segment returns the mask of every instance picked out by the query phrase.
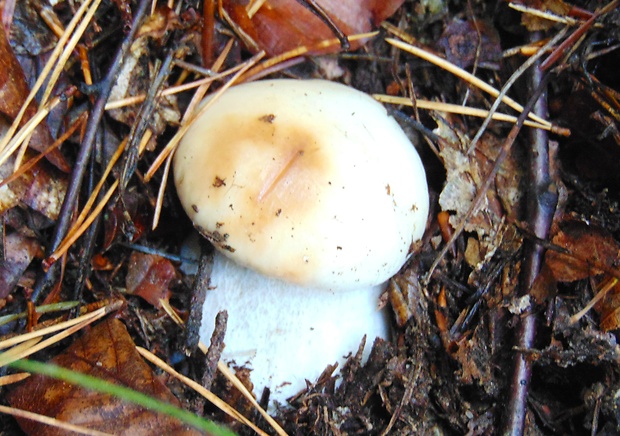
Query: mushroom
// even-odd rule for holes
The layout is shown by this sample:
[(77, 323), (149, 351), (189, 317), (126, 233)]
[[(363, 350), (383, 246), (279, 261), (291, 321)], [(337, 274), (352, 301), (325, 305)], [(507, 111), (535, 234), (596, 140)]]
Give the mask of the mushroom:
[(211, 279), (212, 289), (206, 295), (201, 332), (202, 341), (210, 339), (216, 312), (226, 309), (229, 315), (223, 360), (252, 368), (250, 376), (257, 392), (268, 386), (274, 399), (280, 402), (306, 386), (304, 380), (314, 381), (328, 364), (341, 363), (347, 354), (356, 351), (364, 335), (370, 340), (389, 335), (386, 314), (377, 307), (384, 283), (404, 265), (424, 232), (428, 211), (428, 193), (424, 170), (416, 150), (398, 124), (387, 113), (384, 107), (362, 92), (329, 81), (280, 79), (255, 82), (232, 87), (220, 96), (186, 132), (174, 157), (174, 177), (179, 199), (198, 231), (217, 248)]

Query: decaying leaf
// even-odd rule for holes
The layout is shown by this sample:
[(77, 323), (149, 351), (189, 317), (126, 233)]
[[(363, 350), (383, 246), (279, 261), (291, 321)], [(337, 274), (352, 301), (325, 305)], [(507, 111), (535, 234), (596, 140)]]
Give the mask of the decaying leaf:
[(104, 238), (103, 249), (106, 250), (115, 242), (125, 237), (129, 241), (134, 242), (143, 236), (150, 228), (152, 211), (148, 203), (148, 199), (133, 190), (126, 192), (122, 201), (117, 201), (109, 205), (106, 214), (106, 218), (104, 224)]
[[(183, 425), (175, 419), (155, 413), (112, 396), (92, 391), (41, 375), (33, 375), (8, 393), (7, 400), (14, 407), (53, 417), (59, 420), (89, 428), (120, 435), (187, 434), (200, 434)], [(139, 355), (125, 327), (119, 320), (111, 319), (101, 323), (84, 335), (50, 362), (57, 365), (131, 388), (161, 400), (178, 406), (179, 402)], [(40, 435), (59, 435), (57, 430), (39, 423), (25, 419), (18, 418), (19, 424), (26, 433)]]
[(43, 257), (43, 249), (35, 239), (23, 236), (16, 232), (10, 232), (4, 236), (4, 247), (0, 247), (0, 249), (4, 249), (4, 255), (0, 257), (0, 299), (4, 298), (10, 294), (10, 293), (18, 283), (21, 277), (35, 256)]
[(616, 284), (610, 289), (599, 303), (594, 307), (600, 315), (600, 328), (604, 331), (614, 330), (620, 328), (620, 282), (614, 278), (612, 283)]
[[(7, 39), (4, 31), (0, 31), (0, 112), (10, 123), (19, 112), (25, 102), (29, 92), (28, 86), (23, 71), (12, 50)], [(34, 149), (41, 152), (45, 151), (53, 142), (50, 132), (43, 121), (34, 131), (28, 146)], [(64, 172), (68, 172), (70, 168), (63, 155), (56, 149), (51, 152), (47, 155), (47, 159)], [(25, 112), (24, 117), (20, 123), (20, 127), (24, 124), (36, 113), (37, 109), (35, 102), (31, 102), (28, 106)]]
[(438, 43), (444, 48), (448, 61), (457, 65), (462, 68), (466, 68), (475, 64), (477, 65), (495, 63), (501, 58), (501, 52), (500, 39), (496, 29), (492, 24), (482, 20), (469, 21), (453, 20), (446, 28)]
[[(617, 279), (611, 272), (616, 271), (620, 258), (620, 243), (614, 239), (612, 235), (600, 227), (573, 220), (568, 219), (559, 223), (558, 229), (552, 239), (552, 243), (565, 251), (551, 249), (547, 251), (545, 257), (545, 263), (539, 276), (536, 281), (534, 289), (537, 295), (541, 292), (549, 292), (555, 290), (555, 282), (570, 282), (590, 278), (596, 295), (589, 306), (596, 302), (595, 309), (600, 315), (600, 328), (604, 331), (620, 328), (620, 286)], [(586, 308), (575, 319), (579, 319), (588, 308)]]
[[(240, 35), (249, 49), (254, 52), (263, 50), (271, 57), (301, 47), (313, 48), (322, 41), (335, 38), (333, 31), (311, 11), (295, 0), (266, 0), (255, 13), (251, 6), (261, 2), (246, 0), (224, 0), (223, 7), (233, 23), (233, 27), (241, 30)], [(346, 35), (369, 32), (398, 9), (405, 0), (317, 0), (316, 2), (326, 13), (341, 31)], [(311, 54), (340, 51), (340, 45), (335, 45), (326, 50), (313, 50)], [(358, 48), (364, 42), (352, 43), (352, 49)]]
[(128, 272), (126, 278), (126, 285), (128, 294), (138, 295), (151, 304), (156, 307), (160, 307), (160, 299), (168, 300), (170, 296), (169, 286), (171, 281), (177, 278), (176, 270), (170, 261), (160, 256), (135, 252), (133, 252), (129, 261)]
[(577, 221), (568, 221), (560, 224), (560, 229), (554, 236), (551, 242), (555, 245), (565, 249), (566, 253), (553, 250), (548, 250), (546, 254), (546, 263), (553, 273), (556, 280), (562, 282), (570, 282), (602, 274), (601, 267), (613, 267), (617, 265), (620, 253), (620, 244), (607, 232), (601, 228), (596, 226)]
[(493, 368), (489, 363), (492, 359), (492, 350), (485, 345), (489, 343), (489, 329), (485, 322), (482, 322), (476, 326), (471, 338), (467, 337), (462, 338), (456, 345), (451, 355), (460, 365), (460, 370), (456, 371), (456, 376), (459, 377), (462, 383), (470, 385), (477, 384), (482, 387), (490, 394), (497, 393), (499, 387), (495, 385), (493, 377)]
[[(166, 31), (178, 26), (178, 19), (168, 8), (158, 8), (146, 21), (142, 26), (138, 36), (131, 46), (129, 55), (123, 65), (110, 95), (110, 101), (121, 100), (125, 98), (146, 94), (157, 72), (149, 57), (151, 51), (150, 44), (157, 38), (161, 38)], [(175, 95), (169, 95), (164, 97), (160, 97), (156, 108), (150, 116), (149, 126), (155, 138), (162, 133), (168, 124), (177, 125), (180, 119), (180, 113)], [(139, 105), (133, 105), (111, 110), (108, 112), (113, 118), (130, 126), (134, 124), (141, 114)]]
[[(20, 204), (25, 205), (47, 217), (51, 220), (57, 220), (65, 195), (68, 182), (68, 177), (44, 160), (40, 160), (34, 167), (12, 182), (0, 187), (0, 214)], [(14, 167), (14, 159), (8, 159), (0, 168), (0, 182), (13, 174)], [(28, 153), (27, 157), (32, 157), (32, 153)]]
[[(499, 139), (491, 134), (484, 135), (474, 153), (468, 154), (463, 144), (469, 144), (467, 138), (456, 137), (454, 131), (444, 121), (439, 119), (437, 133), (449, 141), (444, 141), (440, 152), (447, 174), (446, 182), (440, 195), (439, 202), (442, 210), (456, 212), (450, 216), (450, 224), (456, 228), (460, 222), (464, 220), (478, 192), (480, 186), (484, 184), (486, 176), (491, 172), (501, 145)], [(506, 230), (506, 222), (518, 220), (521, 209), (523, 174), (523, 169), (516, 151), (504, 160), (490, 189), (477, 211), (466, 220), (465, 231), (475, 233), (478, 238), (477, 253), (468, 252), (468, 259), (477, 259), (481, 261), (490, 257), (501, 245), (503, 235)]]

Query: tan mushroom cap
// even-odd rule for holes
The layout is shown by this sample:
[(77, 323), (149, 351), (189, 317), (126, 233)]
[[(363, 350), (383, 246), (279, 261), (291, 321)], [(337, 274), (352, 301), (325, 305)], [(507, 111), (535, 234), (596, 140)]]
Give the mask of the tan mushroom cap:
[(261, 273), (298, 284), (333, 289), (342, 289), (382, 283), (399, 270), (409, 256), (412, 246), (423, 234), (428, 212), (428, 194), (424, 170), (416, 151), (402, 130), (381, 105), (365, 94), (346, 86), (327, 81), (278, 79), (244, 84), (229, 89), (193, 124), (180, 143), (174, 159), (174, 174), (177, 191), (182, 204), (198, 230), (228, 257)]

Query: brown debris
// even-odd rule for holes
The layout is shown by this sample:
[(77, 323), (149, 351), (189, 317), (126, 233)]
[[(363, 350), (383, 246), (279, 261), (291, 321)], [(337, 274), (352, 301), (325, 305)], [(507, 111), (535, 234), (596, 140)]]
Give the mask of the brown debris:
[[(199, 434), (166, 415), (156, 414), (141, 407), (123, 401), (113, 396), (92, 391), (40, 375), (33, 375), (10, 392), (7, 398), (11, 406), (53, 417), (63, 421), (114, 434), (145, 435), (157, 432), (172, 434)], [(60, 355), (50, 361), (55, 364), (76, 371), (129, 387), (171, 404), (179, 405), (178, 401), (135, 350), (135, 346), (125, 327), (119, 320), (112, 319), (101, 323), (77, 340)], [(20, 419), (20, 425), (27, 433), (45, 435), (58, 434), (55, 429), (30, 420)]]
[[(23, 72), (20, 65), (15, 56), (7, 38), (6, 34), (3, 30), (0, 34), (0, 113), (11, 122), (18, 114), (30, 92)], [(30, 147), (40, 152), (45, 151), (53, 142), (51, 135), (44, 122), (35, 129), (29, 144)], [(64, 172), (68, 172), (69, 165), (62, 154), (58, 150), (54, 150), (48, 155), (47, 159)], [(21, 128), (38, 110), (34, 101), (29, 104), (19, 125)]]
[[(523, 434), (617, 434), (620, 428), (619, 266), (620, 238), (620, 114), (618, 73), (618, 2), (603, 0), (575, 5), (556, 0), (521, 1), (531, 12), (517, 12), (504, 1), (490, 7), (488, 2), (318, 1), (345, 35), (376, 29), (387, 18), (378, 36), (343, 53), (337, 33), (296, 0), (223, 0), (228, 19), (211, 0), (204, 2), (175, 2), (175, 11), (160, 7), (141, 27), (119, 77), (113, 100), (141, 96), (130, 105), (104, 112), (102, 124), (89, 122), (68, 136), (59, 152), (0, 189), (1, 217), (0, 316), (30, 312), (47, 325), (49, 315), (37, 313), (38, 302), (48, 297), (58, 301), (78, 300), (85, 306), (122, 293), (126, 308), (119, 314), (134, 339), (174, 364), (178, 372), (202, 382), (264, 428), (256, 410), (213, 369), (226, 342), (223, 320), (207, 356), (197, 351), (202, 295), (209, 288), (207, 268), (195, 286), (193, 276), (177, 273), (178, 264), (155, 255), (138, 254), (133, 243), (159, 248), (174, 257), (191, 228), (169, 184), (156, 198), (164, 173), (144, 178), (155, 157), (173, 135), (194, 94), (192, 89), (160, 100), (157, 92), (239, 66), (254, 51), (265, 49), (271, 56), (294, 48), (308, 56), (320, 41), (333, 40), (331, 55), (300, 57), (282, 65), (269, 58), (258, 66), (261, 76), (335, 79), (359, 89), (410, 99), (415, 108), (386, 104), (388, 111), (404, 126), (425, 162), (433, 206), (424, 239), (412, 248), (412, 259), (392, 281), (380, 304), (393, 307), (390, 340), (367, 339), (341, 369), (331, 365), (275, 415), (290, 434), (326, 435), (497, 434), (506, 429), (506, 415), (517, 409), (508, 403), (514, 358), (522, 356), (529, 366), (528, 394), (523, 403)], [(480, 119), (423, 109), (414, 104), (422, 99), (488, 109), (495, 98), (438, 67), (387, 44), (386, 35), (439, 54), (497, 89), (545, 42), (566, 25), (531, 15), (532, 10), (551, 13), (574, 23), (547, 56), (549, 120), (573, 133), (570, 137), (551, 136), (540, 144), (521, 130), (488, 189), (480, 193), (512, 126), (493, 121), (472, 151), (469, 146), (480, 125)], [(137, 0), (105, 0), (64, 69), (58, 87), (76, 89), (36, 131), (29, 144), (44, 150), (79, 117), (91, 118), (101, 82), (129, 30), (139, 5)], [(0, 117), (10, 126), (56, 39), (40, 18), (41, 2), (7, 0), (2, 15), (11, 37), (0, 40)], [(58, 225), (59, 208), (68, 182), (86, 176), (69, 200), (75, 201), (63, 217), (69, 224), (77, 218), (117, 144), (127, 137), (133, 154), (122, 191), (113, 195), (101, 214), (102, 225), (73, 244), (48, 275), (40, 261), (41, 251), (56, 244), (50, 226)], [(148, 368), (134, 368), (133, 342), (110, 321), (95, 327), (97, 338), (74, 337), (36, 356), (43, 360), (58, 352), (58, 360), (100, 374), (93, 352), (114, 380), (137, 379), (155, 389), (152, 394), (174, 400)], [(165, 418), (149, 418), (109, 397), (102, 399), (91, 392), (71, 390), (72, 398), (60, 398), (64, 388), (38, 376), (35, 383), (0, 391), (0, 396), (56, 412), (100, 421), (100, 411), (83, 406), (103, 402), (127, 428), (152, 424), (160, 434), (177, 431)], [(535, 203), (557, 193), (560, 198), (550, 237), (537, 237), (540, 221), (525, 213)], [(244, 434), (250, 433), (189, 391), (171, 383), (181, 403)], [(47, 7), (65, 27), (83, 2), (60, 2)], [(507, 93), (524, 106), (534, 89), (520, 77)], [(159, 307), (159, 298), (167, 299), (187, 324), (183, 332)], [(92, 139), (93, 158), (71, 168), (85, 137)], [(531, 246), (541, 253), (541, 270), (531, 284)], [(220, 232), (205, 235), (212, 244), (229, 251), (222, 222)], [(538, 331), (526, 347), (519, 326), (533, 321)], [(532, 156), (549, 147), (548, 168), (534, 166)], [(0, 428), (19, 433), (14, 418), (1, 414)], [(205, 184), (234, 190), (234, 179), (204, 180)], [(428, 268), (455, 234), (456, 238), (431, 275)], [(209, 95), (231, 79), (229, 75), (201, 88)], [(147, 129), (154, 134), (140, 157), (136, 149)], [(121, 164), (102, 182), (105, 190), (120, 177)], [(150, 228), (156, 203), (162, 205), (159, 228)], [(2, 180), (12, 174), (15, 161), (7, 161), (0, 169)], [(479, 193), (484, 201), (470, 217), (466, 213)], [(90, 68), (95, 86), (83, 87), (86, 65)], [(0, 325), (3, 332), (26, 330), (16, 323)], [(20, 126), (38, 109), (36, 100), (29, 105)], [(368, 361), (362, 361), (361, 347), (373, 347)], [(237, 374), (248, 383), (252, 374), (240, 368)], [(498, 111), (518, 116), (518, 112), (502, 104)], [(526, 46), (535, 29), (546, 32)], [(41, 282), (42, 296), (35, 302), (32, 296)], [(464, 232), (454, 232), (465, 218)], [(249, 18), (248, 6), (259, 5)], [(37, 154), (29, 149), (24, 161)], [(59, 405), (46, 403), (46, 394)], [(268, 113), (261, 122), (273, 122)]]

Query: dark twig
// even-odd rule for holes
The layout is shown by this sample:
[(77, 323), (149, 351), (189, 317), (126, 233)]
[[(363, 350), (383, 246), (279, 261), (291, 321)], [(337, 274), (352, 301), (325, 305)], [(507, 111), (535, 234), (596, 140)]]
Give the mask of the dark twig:
[[(86, 130), (73, 168), (72, 175), (56, 225), (53, 237), (48, 249), (48, 254), (53, 253), (60, 245), (68, 231), (73, 213), (75, 208), (91, 152), (94, 144), (97, 131), (104, 112), (105, 106), (111, 90), (115, 82), (124, 58), (135, 36), (147, 9), (151, 2), (147, 0), (141, 0), (139, 6), (134, 15), (134, 19), (130, 32), (125, 38), (112, 63), (99, 89), (100, 93), (95, 102), (88, 121)], [(36, 284), (31, 298), (33, 302), (37, 301), (43, 290), (47, 289), (53, 282), (56, 276), (57, 264), (53, 264), (39, 279)]]
[[(101, 220), (101, 215), (98, 215), (89, 229), (82, 241), (82, 251), (79, 257), (79, 267), (72, 297), (73, 301), (81, 301), (83, 290), (90, 273), (91, 258), (95, 248), (96, 240), (99, 229), (99, 225)], [(96, 160), (95, 156), (91, 153), (90, 164), (90, 168), (88, 183), (88, 189), (89, 195), (92, 193), (96, 184), (95, 175), (95, 170)], [(79, 306), (72, 310), (71, 315), (76, 317), (80, 310)], [(102, 138), (101, 130), (100, 129), (97, 140), (99, 148), (101, 146)], [(98, 198), (99, 202), (105, 194), (101, 191)]]
[(347, 51), (350, 47), (350, 43), (347, 36), (342, 32), (338, 26), (320, 4), (315, 0), (297, 0), (297, 2), (312, 12), (332, 31), (339, 41), (343, 50)]
[(205, 358), (206, 364), (205, 370), (201, 382), (202, 386), (210, 390), (216, 373), (219, 360), (220, 362), (221, 354), (224, 348), (224, 339), (226, 331), (228, 318), (228, 313), (225, 311), (221, 311), (216, 316), (215, 323), (215, 327), (211, 337), (210, 344)]
[(198, 271), (195, 282), (193, 286), (190, 308), (190, 312), (186, 324), (184, 345), (184, 350), (187, 355), (194, 353), (200, 340), (200, 327), (202, 323), (202, 310), (210, 284), (210, 279), (213, 266), (213, 255), (208, 253), (207, 241), (200, 237), (201, 256)]
[[(557, 192), (549, 176), (548, 133), (541, 129), (529, 129), (529, 143), (528, 149), (531, 184), (527, 193), (527, 220), (534, 235), (544, 241), (548, 236), (557, 202)], [(514, 370), (511, 383), (508, 405), (503, 434), (518, 435), (523, 434), (527, 409), (527, 401), (531, 372), (531, 362), (523, 353), (515, 353)], [(544, 248), (531, 238), (524, 243), (524, 260), (522, 266), (520, 282), (520, 295), (527, 295), (539, 272), (543, 258)], [(520, 349), (530, 349), (533, 345), (536, 333), (536, 316), (532, 313), (527, 313), (522, 317), (517, 330), (516, 346)], [(535, 65), (528, 73), (528, 86), (538, 95), (545, 86), (546, 81), (541, 70)], [(547, 118), (547, 105), (546, 92), (537, 98), (533, 109), (535, 113), (543, 118)], [(530, 40), (537, 40), (541, 36), (532, 32)]]
[(160, 101), (158, 98), (160, 92), (171, 72), (175, 53), (173, 49), (168, 51), (161, 64), (157, 75), (149, 88), (146, 99), (140, 108), (137, 118), (137, 122), (133, 123), (129, 136), (129, 140), (127, 145), (120, 185), (121, 198), (123, 198), (125, 190), (131, 178), (135, 172), (139, 158), (139, 145), (146, 131), (149, 127), (152, 121), (153, 115)]

